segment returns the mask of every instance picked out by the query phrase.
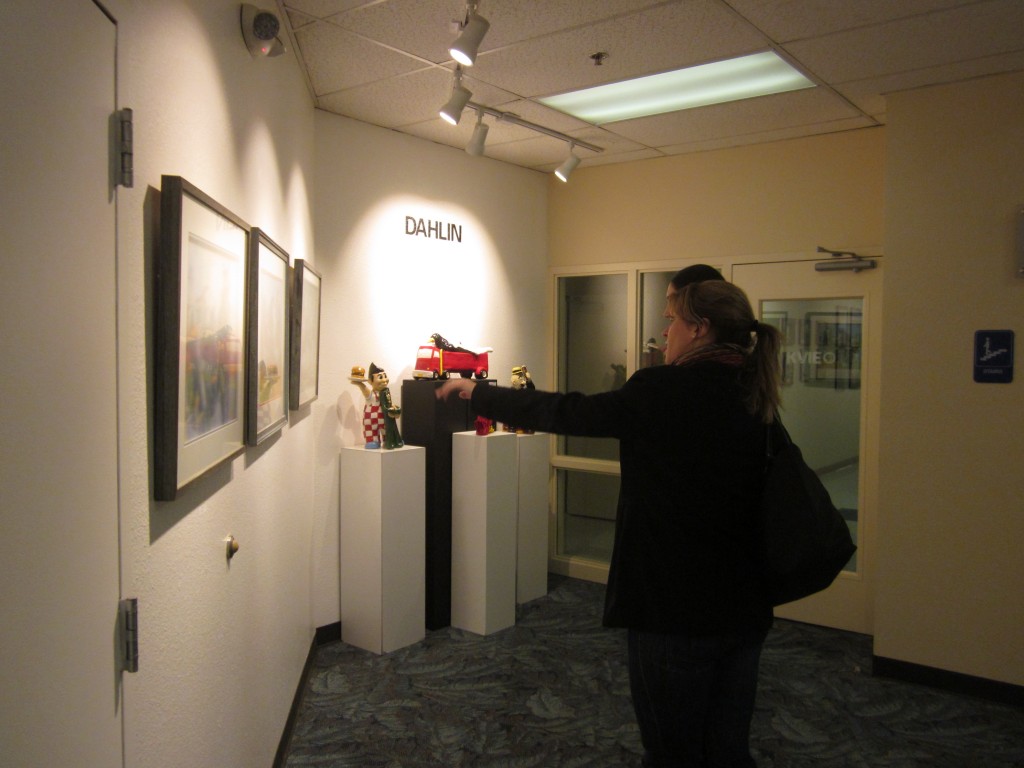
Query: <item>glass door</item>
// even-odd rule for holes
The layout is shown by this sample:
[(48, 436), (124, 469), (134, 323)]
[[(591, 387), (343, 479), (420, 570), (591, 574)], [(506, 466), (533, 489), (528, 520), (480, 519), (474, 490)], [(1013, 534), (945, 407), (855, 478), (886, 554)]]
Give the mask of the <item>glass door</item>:
[(640, 273), (639, 321), (638, 325), (640, 334), (638, 342), (639, 356), (638, 368), (645, 368), (665, 363), (663, 352), (665, 340), (663, 334), (669, 322), (665, 317), (666, 307), (666, 290), (675, 271), (650, 271)]
[[(563, 392), (576, 391), (591, 394), (620, 388), (627, 378), (629, 326), (628, 319), (629, 276), (624, 273), (558, 277), (558, 389)], [(555, 469), (556, 525), (554, 557), (575, 566), (569, 574), (593, 578), (606, 570), (612, 549), (619, 482), (618, 443), (615, 439), (559, 436), (553, 464)]]
[(871, 634), (872, 624), (870, 592), (877, 468), (877, 426), (881, 293), (881, 270), (815, 272), (813, 261), (733, 266), (733, 280), (747, 292), (760, 318), (783, 332), (783, 421), (810, 466), (817, 472), (847, 522), (858, 549), (836, 582), (826, 591), (776, 609), (777, 616)]

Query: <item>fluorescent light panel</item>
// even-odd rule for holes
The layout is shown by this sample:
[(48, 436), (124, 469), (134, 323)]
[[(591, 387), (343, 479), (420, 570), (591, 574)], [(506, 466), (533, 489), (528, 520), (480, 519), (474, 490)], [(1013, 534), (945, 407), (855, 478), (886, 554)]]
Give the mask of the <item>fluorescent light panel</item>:
[(772, 51), (732, 59), (595, 87), (569, 93), (538, 99), (541, 103), (596, 125), (772, 94), (813, 87), (814, 83), (796, 70)]

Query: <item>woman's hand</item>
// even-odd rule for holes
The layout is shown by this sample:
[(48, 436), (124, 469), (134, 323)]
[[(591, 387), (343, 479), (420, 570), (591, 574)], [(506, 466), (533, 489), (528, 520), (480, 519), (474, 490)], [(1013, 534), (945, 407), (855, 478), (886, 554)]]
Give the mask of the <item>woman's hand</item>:
[(459, 398), (468, 400), (471, 399), (473, 389), (476, 385), (472, 379), (450, 379), (446, 381), (439, 387), (435, 390), (436, 398), (447, 400), (452, 393), (457, 391)]

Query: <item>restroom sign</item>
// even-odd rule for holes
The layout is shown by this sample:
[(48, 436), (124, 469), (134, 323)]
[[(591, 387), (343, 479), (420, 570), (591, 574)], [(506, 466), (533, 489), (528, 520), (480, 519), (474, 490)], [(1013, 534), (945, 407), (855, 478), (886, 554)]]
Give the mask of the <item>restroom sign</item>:
[(1014, 332), (1010, 330), (983, 330), (975, 332), (974, 359), (974, 381), (984, 383), (1010, 383), (1013, 378), (1013, 360)]

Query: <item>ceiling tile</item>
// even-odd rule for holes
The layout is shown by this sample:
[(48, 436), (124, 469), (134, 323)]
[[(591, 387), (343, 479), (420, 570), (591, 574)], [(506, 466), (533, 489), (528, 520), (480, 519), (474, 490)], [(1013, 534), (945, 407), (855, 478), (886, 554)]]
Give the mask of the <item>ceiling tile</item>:
[[(388, 0), (384, 2), (371, 3), (331, 19), (339, 25), (353, 32), (415, 54), (436, 63), (449, 61), (448, 48), (458, 35), (457, 24), (465, 18), (466, 4), (463, 0)], [(495, 2), (483, 1), (477, 12), (489, 21), (491, 26), (480, 47), (483, 52), (603, 20), (622, 14), (665, 4), (666, 0), (604, 0), (597, 2), (539, 2), (535, 0), (506, 0)]]
[(773, 41), (781, 43), (829, 34), (834, 32), (883, 23), (964, 4), (965, 0), (848, 0), (838, 2), (834, 0), (729, 0), (731, 6), (741, 15), (765, 32)]
[[(535, 138), (497, 145), (488, 148), (487, 155), (496, 159), (527, 167), (536, 168), (547, 166), (557, 167), (569, 154), (569, 147), (560, 140), (541, 135)], [(578, 153), (583, 156), (584, 152)]]
[(843, 83), (976, 58), (978, 51), (983, 50), (992, 55), (1024, 50), (1024, 3), (1019, 0), (993, 0), (902, 20), (883, 25), (869, 26), (790, 44), (786, 49), (816, 75), (831, 83)]
[(632, 152), (649, 148), (642, 144), (597, 126), (589, 126), (583, 129), (568, 132), (572, 138), (587, 142), (604, 150), (599, 156), (585, 151), (580, 152), (581, 157), (598, 157)]
[[(766, 45), (762, 37), (716, 2), (698, 0), (680, 4), (675, 3), (582, 28), (561, 32), (545, 38), (514, 45), (479, 56), (474, 74), (507, 90), (526, 97), (542, 96), (676, 68), (763, 49)], [(606, 52), (610, 55), (602, 66), (595, 66), (590, 56), (596, 52)]]
[(1024, 70), (1024, 51), (1005, 54), (893, 74), (865, 80), (853, 81), (837, 85), (835, 89), (868, 114), (875, 115), (885, 112), (885, 95), (897, 91), (909, 90), (931, 85), (947, 83), (1006, 72)]
[(326, 22), (319, 21), (295, 31), (295, 38), (310, 76), (310, 81), (316, 96), (370, 82), (422, 68), (423, 63), (411, 57), (370, 42)]
[(287, 19), (292, 30), (296, 30), (313, 23), (317, 20), (313, 17), (297, 11), (286, 9)]
[(333, 93), (320, 97), (318, 107), (384, 127), (393, 128), (410, 123), (438, 118), (439, 109), (447, 100), (451, 86), (451, 75), (440, 68), (429, 68)]
[(368, 0), (285, 0), (283, 5), (286, 10), (296, 10), (313, 17), (323, 19), (333, 15), (365, 4)]
[[(610, 164), (665, 157), (665, 154), (658, 150), (649, 148), (646, 148), (637, 150), (625, 152), (608, 154), (595, 155), (581, 160), (581, 167), (585, 167)], [(553, 168), (544, 170), (553, 170)]]
[(874, 127), (867, 118), (850, 118), (850, 119), (814, 124), (805, 124), (772, 130), (758, 131), (746, 134), (723, 137), (707, 138), (702, 140), (660, 147), (660, 151), (667, 155), (685, 154), (697, 151), (705, 151), (758, 144), (830, 133)]

